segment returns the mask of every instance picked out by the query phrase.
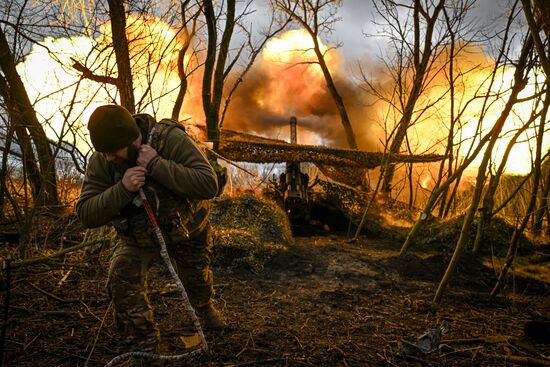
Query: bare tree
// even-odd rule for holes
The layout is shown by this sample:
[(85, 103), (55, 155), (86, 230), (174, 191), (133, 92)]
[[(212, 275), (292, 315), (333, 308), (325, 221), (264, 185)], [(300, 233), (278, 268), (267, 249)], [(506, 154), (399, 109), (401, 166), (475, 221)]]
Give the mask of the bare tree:
[[(270, 22), (266, 29), (261, 31), (259, 40), (254, 40), (250, 27), (243, 24), (249, 12), (250, 1), (246, 3), (240, 13), (236, 15), (235, 0), (230, 0), (225, 3), (225, 9), (220, 9), (216, 14), (216, 9), (212, 0), (204, 0), (203, 8), (207, 29), (207, 51), (204, 66), (204, 73), (202, 87), (202, 98), (207, 130), (207, 139), (214, 143), (214, 150), (218, 150), (220, 130), (223, 125), (225, 115), (230, 104), (231, 98), (251, 68), (260, 52), (267, 41), (283, 30), (291, 19), (282, 20), (277, 26), (274, 21), (275, 17), (273, 12), (270, 16)], [(245, 41), (239, 45), (231, 52), (230, 45), (236, 27), (244, 33)], [(218, 45), (218, 31), (222, 14), (225, 18), (221, 40)], [(242, 56), (246, 63), (242, 70), (236, 72), (235, 67)], [(227, 85), (228, 78), (232, 73), (235, 75), (233, 84)], [(245, 49), (248, 55), (243, 56)]]
[(495, 202), (495, 194), (503, 176), (509, 158), (513, 148), (519, 138), (528, 128), (532, 126), (534, 122), (541, 115), (533, 109), (531, 116), (515, 133), (508, 143), (499, 166), (497, 170), (494, 174), (490, 174), (489, 182), (483, 195), (482, 204), (479, 209), (479, 219), (477, 224), (476, 235), (472, 251), (474, 254), (478, 252), (481, 246), (483, 235), (492, 218), (496, 213), (493, 211)]
[[(401, 256), (407, 251), (417, 233), (424, 225), (444, 193), (454, 184), (454, 190), (458, 188), (458, 183), (464, 171), (469, 167), (493, 136), (498, 136), (497, 126), (493, 125), (489, 132), (482, 136), (481, 126), (492, 104), (498, 99), (499, 93), (492, 92), (498, 72), (504, 62), (508, 46), (511, 25), (517, 12), (514, 7), (510, 12), (507, 23), (504, 29), (500, 51), (487, 78), (478, 86), (473, 98), (466, 101), (461, 107), (456, 109), (452, 103), (451, 118), (446, 149), (446, 156), (450, 157), (462, 155), (462, 159), (454, 166), (449, 167), (448, 171), (444, 172), (444, 161), (441, 165), (437, 180), (419, 218), (413, 226), (402, 246), (400, 253)], [(459, 122), (470, 104), (481, 97), (482, 105), (479, 109), (476, 124), (476, 131), (469, 146), (465, 152), (460, 151), (462, 142), (454, 143), (457, 134), (461, 134)], [(458, 80), (453, 78), (449, 80), (451, 94), (453, 100), (457, 100), (454, 87)], [(444, 212), (450, 207), (451, 203), (450, 199)], [(505, 120), (509, 115), (501, 116)], [(457, 150), (452, 150), (455, 145)], [(458, 128), (455, 134), (455, 126)], [(513, 101), (512, 105), (517, 102)]]
[[(535, 159), (532, 169), (534, 171), (533, 180), (533, 187), (530, 195), (530, 199), (520, 225), (515, 229), (510, 241), (505, 262), (502, 268), (496, 283), (491, 292), (491, 297), (495, 297), (499, 291), (504, 281), (505, 276), (512, 265), (517, 251), (519, 241), (523, 232), (526, 228), (532, 215), (536, 203), (541, 175), (541, 168), (543, 149), (542, 145), (545, 128), (546, 118), (550, 104), (550, 95), (547, 91), (540, 116), (537, 137)], [(548, 90), (548, 83), (546, 83), (546, 90)]]
[(128, 109), (131, 113), (135, 113), (135, 103), (133, 83), (129, 52), (128, 41), (126, 33), (126, 13), (124, 5), (124, 1), (116, 0), (108, 0), (112, 35), (113, 46), (116, 57), (117, 69), (118, 74), (117, 81), (117, 85), (120, 95), (121, 105)]
[[(445, 41), (448, 36), (444, 29), (438, 33), (436, 28), (445, 5), (445, 0), (434, 2), (423, 2), (419, 0), (415, 0), (412, 5), (408, 2), (401, 3), (391, 0), (380, 0), (373, 3), (378, 14), (384, 22), (383, 26), (388, 30), (388, 36), (396, 54), (396, 65), (389, 65), (394, 71), (396, 82), (399, 87), (397, 95), (400, 99), (393, 105), (400, 110), (401, 116), (397, 122), (395, 131), (388, 150), (389, 155), (398, 154), (406, 137), (407, 131), (414, 121), (415, 109), (419, 100), (435, 71), (431, 68), (434, 62), (445, 48)], [(384, 179), (381, 190), (388, 196), (391, 192), (391, 183), (396, 167), (391, 163), (384, 171)], [(403, 18), (403, 12), (413, 20)], [(408, 28), (409, 23), (412, 29)], [(410, 36), (412, 31), (412, 41)]]
[(533, 46), (530, 36), (525, 42), (515, 69), (514, 78), (514, 83), (511, 90), (506, 104), (499, 117), (493, 126), (487, 146), (481, 162), (478, 169), (478, 173), (476, 179), (476, 184), (470, 206), (465, 216), (458, 241), (456, 245), (455, 250), (442, 279), (436, 291), (433, 302), (440, 303), (444, 291), (463, 251), (468, 240), (473, 220), (479, 205), (486, 178), (486, 171), (495, 145), (506, 120), (508, 118), (513, 106), (518, 102), (518, 95), (525, 87), (527, 82), (528, 74), (530, 68), (528, 59)]
[(218, 50), (217, 39), (218, 41), (217, 28), (218, 21), (212, 0), (204, 0), (203, 7), (208, 33), (208, 42), (206, 59), (204, 65), (204, 71), (202, 93), (203, 108), (205, 113), (207, 132), (207, 139), (213, 142), (216, 150), (219, 142), (219, 114), (223, 92), (223, 88), (225, 79), (229, 70), (226, 71), (226, 63), (228, 56), (229, 48), (235, 25), (235, 0), (228, 0), (226, 4), (225, 23), (221, 41)]
[(347, 110), (344, 100), (337, 87), (326, 61), (325, 56), (330, 49), (322, 50), (319, 41), (320, 35), (332, 32), (334, 28), (334, 24), (339, 20), (336, 13), (342, 2), (335, 0), (322, 0), (310, 1), (288, 0), (272, 0), (273, 6), (290, 16), (294, 21), (308, 33), (312, 40), (313, 44), (313, 50), (317, 58), (317, 62), (323, 74), (328, 89), (336, 105), (340, 116), (340, 120), (346, 135), (347, 142), (350, 148), (354, 149), (358, 148), (355, 135)]
[[(177, 69), (180, 82), (180, 87), (172, 111), (171, 119), (179, 120), (180, 109), (181, 110), (188, 85), (188, 76), (190, 73), (186, 68), (185, 61), (185, 57), (188, 53), (191, 47), (191, 42), (195, 35), (197, 30), (197, 19), (200, 12), (196, 12), (189, 17), (189, 22), (187, 19), (187, 7), (189, 6), (190, 0), (188, 0), (181, 3), (181, 9), (183, 40), (181, 47), (178, 53)], [(188, 26), (190, 22), (191, 26)]]
[[(3, 75), (0, 75), (0, 93), (4, 99), (17, 137), (23, 151), (24, 162), (29, 174), (35, 205), (45, 205), (50, 206), (59, 204), (55, 166), (55, 160), (45, 132), (37, 117), (20, 76), (16, 68), (16, 58), (13, 53), (3, 28), (0, 26), (0, 68)], [(13, 39), (13, 44), (17, 45), (17, 40)], [(36, 156), (33, 152), (36, 148)]]
[[(14, 125), (10, 123), (9, 119), (0, 114), (2, 118), (5, 129), (3, 135), (2, 159), (0, 169), (0, 222), (7, 218), (6, 200), (12, 203), (14, 213), (19, 223), (22, 217), (16, 202), (13, 199), (7, 185), (9, 173), (8, 168), (8, 161), (11, 156), (16, 156), (23, 157), (12, 150), (12, 143), (14, 139)], [(0, 89), (3, 89), (0, 85)]]
[[(529, 0), (522, 0), (523, 11), (533, 38), (533, 40), (540, 64), (547, 76), (550, 75), (550, 57), (547, 45), (550, 38), (550, 8), (540, 0), (535, 0), (532, 2)], [(548, 211), (548, 195), (550, 191), (550, 169), (546, 180), (546, 184), (541, 191), (540, 200), (540, 206), (535, 212), (535, 219), (534, 230), (536, 234), (541, 234), (543, 218)], [(546, 40), (541, 39), (541, 30), (545, 34)]]

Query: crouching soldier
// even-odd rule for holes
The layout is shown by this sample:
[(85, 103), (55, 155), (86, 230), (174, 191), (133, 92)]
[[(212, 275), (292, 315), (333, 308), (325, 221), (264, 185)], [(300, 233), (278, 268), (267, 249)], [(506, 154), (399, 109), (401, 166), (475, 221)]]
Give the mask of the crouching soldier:
[(121, 351), (143, 351), (156, 352), (159, 340), (159, 332), (153, 321), (152, 312), (145, 289), (147, 271), (154, 260), (160, 259), (159, 248), (155, 241), (145, 208), (134, 203), (134, 199), (142, 187), (155, 213), (171, 258), (188, 294), (191, 303), (205, 329), (221, 329), (226, 326), (211, 302), (213, 291), (213, 279), (210, 267), (212, 252), (212, 243), (208, 218), (211, 198), (216, 195), (218, 188), (216, 176), (207, 159), (181, 127), (175, 123), (156, 122), (151, 116), (145, 114), (131, 115), (125, 108), (115, 105), (106, 105), (97, 108), (90, 117), (88, 124), (91, 142), (95, 150), (89, 161), (76, 209), (79, 218), (86, 227), (92, 228), (111, 223), (117, 231), (117, 241), (113, 244), (107, 286), (114, 308), (115, 323), (121, 342)]

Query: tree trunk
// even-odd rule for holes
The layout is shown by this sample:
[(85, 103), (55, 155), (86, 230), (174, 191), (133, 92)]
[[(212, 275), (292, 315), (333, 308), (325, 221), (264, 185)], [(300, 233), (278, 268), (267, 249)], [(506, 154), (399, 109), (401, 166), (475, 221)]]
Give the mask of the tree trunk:
[(314, 50), (325, 79), (327, 87), (335, 103), (339, 113), (342, 125), (344, 129), (349, 147), (353, 150), (358, 148), (355, 135), (343, 100), (334, 83), (334, 81), (326, 63), (323, 55), (320, 49), (319, 43), (316, 35), (310, 32), (314, 45)]
[[(506, 275), (514, 260), (520, 238), (525, 228), (526, 228), (536, 203), (538, 190), (541, 174), (541, 166), (542, 146), (545, 127), (545, 123), (548, 109), (550, 102), (550, 93), (546, 92), (546, 98), (543, 111), (542, 111), (540, 119), (540, 124), (537, 138), (536, 153), (534, 165), (534, 169), (533, 186), (529, 203), (522, 221), (519, 227), (515, 230), (510, 243), (505, 263), (500, 273), (497, 281), (493, 289), (490, 294), (491, 298), (495, 297), (499, 291)], [(546, 89), (548, 92), (549, 83), (546, 83)]]
[[(351, 124), (344, 101), (335, 84), (320, 47), (318, 38), (319, 36), (319, 29), (328, 25), (321, 20), (320, 12), (323, 7), (330, 4), (330, 2), (298, 2), (276, 1), (277, 6), (293, 19), (307, 31), (313, 42), (313, 49), (316, 55), (317, 60), (322, 72), (328, 89), (339, 113), (342, 126), (343, 126), (347, 142), (351, 149), (357, 149), (356, 137)], [(303, 12), (303, 16), (296, 13), (298, 8)]]
[(206, 59), (204, 65), (204, 72), (202, 88), (202, 99), (206, 122), (207, 136), (207, 140), (211, 141), (215, 143), (219, 141), (218, 120), (218, 114), (213, 107), (212, 98), (212, 84), (214, 68), (216, 60), (217, 38), (217, 34), (216, 19), (212, 0), (205, 0), (203, 3), (203, 7), (207, 25), (208, 36), (207, 51)]
[[(548, 208), (550, 189), (550, 169), (549, 167), (547, 172), (545, 181), (542, 187), (540, 198), (540, 204), (539, 202), (540, 207), (536, 210), (535, 214), (534, 233), (539, 236), (542, 232), (544, 218), (547, 217), (548, 212)], [(550, 222), (546, 225), (550, 227)]]
[[(474, 160), (488, 141), (491, 140), (497, 128), (496, 124), (486, 135), (481, 138), (477, 146), (471, 148), (463, 161), (454, 168), (454, 172), (442, 184), (438, 181), (428, 199), (424, 209), (420, 217), (409, 232), (406, 239), (403, 244), (399, 255), (405, 254), (419, 230), (423, 227), (427, 219), (430, 215), (437, 202), (440, 195), (448, 190), (451, 184), (455, 183), (451, 196), (448, 200), (447, 204), (446, 213), (450, 209), (458, 188), (458, 184), (465, 170)], [(497, 69), (504, 51), (505, 43), (508, 38), (508, 35), (512, 14), (508, 20), (507, 30), (502, 48), (498, 58), (495, 63), (492, 79), (489, 86), (489, 90), (493, 84)], [(478, 123), (480, 125), (485, 114), (488, 98), (488, 94), (483, 102), (483, 106), (480, 111), (481, 114)], [(448, 139), (453, 139), (450, 135)]]
[(178, 76), (180, 80), (180, 87), (172, 111), (171, 118), (175, 120), (179, 120), (179, 116), (183, 103), (185, 95), (187, 91), (188, 84), (188, 80), (185, 68), (185, 56), (191, 44), (191, 39), (194, 34), (194, 26), (191, 35), (187, 28), (186, 16), (185, 12), (186, 10), (184, 5), (182, 4), (181, 12), (182, 14), (182, 27), (183, 37), (185, 37), (183, 41), (182, 47), (178, 53), (178, 60), (177, 64)]
[[(0, 168), (0, 222), (4, 221), (6, 217), (5, 216), (6, 211), (5, 208), (5, 204), (7, 195), (9, 195), (6, 184), (8, 172), (7, 167), (8, 159), (11, 149), (13, 138), (14, 133), (13, 124), (6, 124), (7, 130), (5, 139), (4, 148)], [(15, 210), (18, 208), (14, 208), (14, 212)], [(3, 82), (3, 78), (0, 78), (1, 79)]]
[[(16, 124), (15, 129), (18, 138), (22, 144), (30, 144), (26, 140), (27, 136), (27, 132), (36, 150), (39, 166), (40, 177), (33, 177), (36, 192), (34, 197), (35, 205), (55, 206), (59, 204), (57, 188), (56, 171), (55, 160), (45, 132), (38, 120), (23, 83), (16, 69), (15, 61), (3, 30), (0, 27), (0, 67), (4, 74), (4, 88), (9, 94), (8, 100), (13, 103), (13, 108), (8, 109), (12, 123)], [(24, 152), (26, 154), (25, 161), (29, 164), (27, 168), (33, 169), (36, 163), (30, 164), (30, 159), (34, 160), (34, 155), (29, 156), (31, 150), (27, 145)]]
[(224, 85), (227, 74), (226, 69), (226, 63), (229, 52), (229, 48), (235, 24), (235, 9), (236, 5), (235, 0), (228, 0), (226, 3), (226, 16), (225, 25), (219, 49), (217, 51), (217, 30), (213, 4), (211, 0), (204, 0), (204, 13), (207, 21), (208, 39), (207, 54), (205, 64), (203, 82), (203, 106), (205, 113), (207, 132), (207, 140), (214, 142), (214, 150), (218, 152), (219, 146), (219, 139), (220, 111)]
[(520, 136), (529, 126), (533, 121), (534, 115), (530, 119), (515, 133), (513, 137), (508, 143), (505, 151), (503, 155), (502, 160), (496, 173), (490, 177), (489, 183), (485, 192), (480, 210), (479, 221), (477, 227), (477, 231), (472, 251), (475, 255), (481, 246), (482, 236), (486, 226), (489, 224), (492, 218), (492, 214), (494, 203), (494, 197), (499, 183), (504, 172), (504, 170), (510, 154), (517, 140)]
[[(20, 148), (22, 153), (23, 173), (24, 180), (23, 184), (26, 184), (26, 180), (28, 177), (32, 197), (36, 199), (42, 185), (41, 182), (40, 170), (33, 150), (32, 141), (27, 131), (24, 126), (24, 122), (18, 118), (22, 115), (18, 112), (18, 108), (11, 96), (10, 88), (4, 78), (0, 77), (0, 94), (3, 98), (11, 121), (10, 130), (16, 134), (17, 138), (17, 143)], [(9, 153), (7, 148), (4, 153), (6, 160)], [(5, 185), (7, 177), (1, 177), (3, 185), (4, 183)], [(6, 139), (6, 149), (8, 146), (8, 139)]]
[[(549, 49), (543, 45), (539, 32), (542, 27), (548, 39), (550, 35), (550, 11), (544, 1), (540, 0), (534, 0), (534, 9), (537, 13), (539, 22), (537, 23), (529, 0), (522, 0), (523, 10), (528, 23), (532, 38), (535, 45), (535, 49), (539, 57), (539, 61), (545, 72), (547, 77), (550, 75), (550, 60), (547, 53)], [(543, 193), (544, 192), (540, 199), (540, 207), (535, 213), (534, 233), (538, 235), (541, 233), (543, 219), (548, 210), (548, 194), (550, 186), (550, 170)]]
[(501, 114), (495, 123), (491, 131), (491, 136), (478, 171), (475, 188), (471, 204), (465, 216), (460, 235), (455, 250), (442, 279), (440, 282), (433, 300), (436, 305), (440, 302), (444, 291), (456, 266), (466, 244), (468, 240), (472, 223), (480, 201), (483, 188), (485, 181), (487, 167), (494, 147), (505, 122), (508, 117), (513, 106), (517, 101), (518, 94), (525, 86), (527, 81), (524, 75), (526, 67), (528, 55), (532, 48), (532, 43), (529, 38), (525, 43), (514, 74), (514, 85), (512, 89), (508, 100)]
[[(398, 123), (396, 133), (388, 151), (389, 155), (398, 154), (405, 138), (411, 123), (415, 106), (422, 91), (429, 61), (433, 53), (432, 46), (432, 37), (437, 18), (444, 6), (444, 0), (440, 0), (434, 10), (433, 14), (428, 20), (425, 31), (424, 44), (421, 58), (420, 55), (420, 29), (419, 14), (421, 10), (420, 0), (415, 0), (414, 11), (415, 42), (413, 51), (415, 71), (412, 90), (407, 98), (403, 114)], [(391, 183), (395, 170), (395, 164), (390, 164), (387, 169), (382, 186), (382, 192), (386, 193), (389, 197), (391, 190)]]
[[(449, 71), (450, 115), (450, 123), (445, 154), (448, 159), (448, 163), (446, 175), (450, 176), (453, 171), (454, 131), (456, 122), (455, 113), (455, 77), (454, 73), (455, 59), (455, 52), (456, 36), (450, 25), (451, 21), (446, 11), (443, 11), (450, 34), (451, 39), (449, 53)], [(449, 190), (447, 187), (442, 193), (439, 208), (438, 218), (442, 219), (445, 213), (445, 209), (447, 205), (447, 199), (451, 203), (453, 198), (452, 195), (449, 199)], [(445, 160), (443, 160), (438, 173), (438, 185), (440, 184), (445, 173)]]
[(135, 102), (133, 86), (132, 73), (129, 54), (128, 39), (126, 33), (126, 17), (124, 5), (124, 1), (120, 0), (108, 0), (111, 24), (113, 45), (115, 54), (118, 74), (117, 85), (120, 95), (120, 99), (121, 105), (127, 109), (131, 114), (135, 113)]

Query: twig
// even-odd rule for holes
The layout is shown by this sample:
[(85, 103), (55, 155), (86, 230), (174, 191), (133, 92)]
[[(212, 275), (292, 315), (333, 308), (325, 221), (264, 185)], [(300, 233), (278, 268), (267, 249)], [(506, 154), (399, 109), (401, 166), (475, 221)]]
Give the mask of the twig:
[(300, 347), (301, 350), (305, 349), (304, 348), (298, 337), (295, 335), (293, 335), (294, 338), (297, 342)]
[[(100, 333), (105, 322), (106, 317), (111, 307), (112, 303), (112, 301), (107, 308), (102, 319), (99, 321), (101, 321), (97, 332), (93, 342), (92, 347), (84, 365), (84, 367), (87, 367), (91, 357), (95, 349), (99, 336)], [(85, 304), (86, 308), (88, 307)], [(92, 315), (96, 316), (92, 313)]]
[(58, 283), (57, 282), (56, 288), (58, 288), (67, 280), (73, 269), (69, 269), (64, 275)]
[[(86, 303), (81, 300), (80, 301), (80, 302), (92, 316), (96, 319), (101, 322), (103, 322), (103, 320), (98, 317), (98, 316), (93, 313)], [(111, 303), (110, 302), (108, 309), (111, 307)]]
[(31, 346), (34, 342), (36, 340), (41, 336), (41, 335), (40, 331), (32, 340), (27, 343), (23, 345), (23, 351), (26, 351), (27, 348)]
[(30, 282), (26, 282), (27, 284), (40, 293), (59, 302), (63, 303), (67, 303), (67, 301), (57, 296), (42, 289), (35, 285)]
[(237, 358), (243, 353), (247, 350), (248, 344), (251, 338), (251, 336), (250, 334), (248, 339), (247, 339), (246, 343), (242, 349), (236, 354), (236, 358)]

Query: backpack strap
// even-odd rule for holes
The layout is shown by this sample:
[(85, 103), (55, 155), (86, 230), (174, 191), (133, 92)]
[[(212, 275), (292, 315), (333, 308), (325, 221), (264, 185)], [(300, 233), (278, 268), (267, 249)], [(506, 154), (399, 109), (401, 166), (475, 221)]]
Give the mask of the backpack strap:
[(154, 136), (156, 132), (156, 128), (158, 125), (159, 124), (155, 121), (154, 120), (149, 129), (149, 130), (146, 144), (150, 146), (151, 146), (153, 140), (153, 136)]
[(147, 141), (149, 145), (153, 147), (158, 151), (160, 151), (164, 148), (166, 137), (173, 128), (177, 128), (181, 130), (187, 134), (185, 127), (181, 125), (176, 121), (168, 118), (164, 118), (150, 127)]
[[(188, 137), (185, 127), (179, 124), (176, 120), (165, 118), (150, 126), (147, 143), (159, 152), (164, 148), (164, 146), (167, 134), (174, 128), (178, 128), (184, 132)], [(215, 157), (199, 145), (198, 146), (203, 152), (207, 158), (217, 178), (218, 184), (218, 191), (216, 196), (220, 196), (228, 180), (228, 175), (227, 168), (220, 165)]]

